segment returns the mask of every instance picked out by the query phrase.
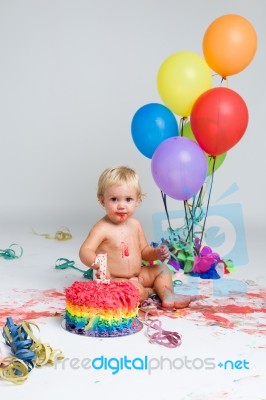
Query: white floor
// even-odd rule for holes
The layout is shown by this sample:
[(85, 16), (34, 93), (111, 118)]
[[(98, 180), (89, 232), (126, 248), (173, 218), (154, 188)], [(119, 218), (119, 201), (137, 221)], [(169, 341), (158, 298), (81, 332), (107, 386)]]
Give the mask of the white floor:
[[(138, 334), (125, 337), (104, 339), (83, 337), (72, 334), (63, 329), (64, 289), (76, 280), (83, 280), (82, 273), (73, 269), (55, 270), (55, 263), (58, 258), (63, 257), (75, 261), (76, 267), (83, 268), (78, 258), (78, 250), (86, 232), (81, 227), (69, 227), (74, 238), (68, 241), (49, 240), (31, 233), (31, 227), (21, 227), (9, 226), (2, 230), (0, 238), (0, 249), (6, 249), (14, 242), (23, 248), (22, 258), (11, 260), (6, 260), (0, 257), (0, 325), (2, 329), (7, 316), (12, 316), (18, 325), (22, 320), (33, 321), (40, 328), (39, 337), (43, 343), (49, 343), (52, 348), (60, 348), (66, 358), (54, 366), (45, 366), (31, 370), (26, 382), (18, 386), (0, 379), (1, 398), (16, 399), (37, 399), (54, 398), (59, 395), (66, 399), (81, 397), (92, 398), (130, 399), (143, 398), (167, 400), (171, 399), (178, 400), (235, 399), (258, 400), (266, 399), (266, 330), (265, 307), (266, 279), (263, 262), (263, 251), (256, 239), (249, 238), (249, 262), (247, 266), (236, 267), (236, 271), (215, 282), (208, 280), (193, 280), (179, 272), (178, 277), (184, 284), (178, 289), (184, 293), (196, 293), (203, 296), (202, 300), (192, 303), (190, 308), (169, 316), (160, 316), (163, 328), (170, 331), (178, 331), (182, 336), (182, 343), (180, 347), (170, 349), (157, 344), (151, 344), (146, 334), (146, 324)], [(9, 351), (1, 335), (0, 352), (3, 356)], [(124, 358), (124, 367), (117, 368), (116, 359)], [(100, 368), (101, 359), (106, 361), (107, 368)], [(52, 234), (56, 231), (56, 227), (47, 231)], [(143, 365), (146, 359), (148, 368)]]

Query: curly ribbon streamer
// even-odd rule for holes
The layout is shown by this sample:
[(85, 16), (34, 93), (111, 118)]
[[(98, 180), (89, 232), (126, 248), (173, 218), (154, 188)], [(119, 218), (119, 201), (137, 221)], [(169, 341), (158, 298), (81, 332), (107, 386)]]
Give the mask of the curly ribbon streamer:
[[(0, 257), (2, 257), (7, 260), (9, 260), (16, 259), (21, 257), (23, 253), (23, 249), (19, 245), (15, 244), (11, 244), (8, 249), (3, 250), (1, 248), (0, 250)], [(15, 246), (16, 246), (20, 249), (20, 253), (17, 255), (15, 251), (11, 248)]]
[(28, 368), (25, 362), (13, 356), (3, 358), (0, 362), (0, 378), (11, 382), (15, 384), (21, 384), (25, 382), (25, 381), (28, 377)]
[[(162, 323), (158, 318), (154, 319), (150, 319), (149, 314), (159, 316), (160, 314), (161, 302), (157, 295), (151, 295), (150, 297), (141, 303), (140, 310), (145, 313), (143, 324), (147, 325), (147, 329), (146, 333), (149, 338), (149, 343), (156, 343), (164, 346), (170, 348), (174, 348), (181, 345), (181, 337), (179, 333), (174, 331), (167, 331), (162, 329)], [(150, 334), (151, 329), (158, 331)]]
[(175, 270), (179, 270), (180, 267), (187, 273), (193, 276), (198, 276), (204, 279), (218, 279), (223, 275), (218, 271), (221, 263), (224, 264), (224, 273), (229, 273), (234, 271), (234, 264), (232, 260), (221, 259), (219, 254), (215, 252), (208, 246), (201, 246), (201, 241), (197, 236), (193, 242), (189, 240), (185, 241), (183, 239), (172, 236), (169, 240), (161, 239), (161, 243), (151, 243), (155, 247), (161, 244), (167, 245), (170, 252), (170, 260), (165, 261), (169, 268), (174, 267)]
[(235, 268), (235, 266), (232, 260), (230, 259), (224, 259), (220, 261), (224, 262), (223, 263), (225, 267), (225, 273), (229, 273), (234, 272)]
[(60, 349), (53, 350), (49, 344), (43, 344), (33, 333), (32, 327), (39, 329), (36, 324), (24, 321), (19, 325), (14, 324), (13, 319), (8, 317), (2, 333), (6, 343), (9, 346), (14, 357), (12, 358), (5, 358), (2, 362), (3, 367), (0, 367), (0, 376), (7, 380), (9, 380), (14, 383), (22, 383), (27, 378), (27, 374), (25, 372), (25, 366), (28, 374), (35, 366), (39, 367), (48, 364), (54, 365), (56, 360), (62, 360), (64, 357)]
[(175, 272), (180, 269), (180, 264), (186, 273), (191, 272), (193, 268), (194, 258), (194, 252), (195, 252), (193, 243), (189, 242), (190, 241), (186, 242), (181, 239), (177, 241), (177, 239), (167, 241), (162, 238), (160, 244), (156, 243), (151, 244), (156, 247), (161, 244), (165, 245), (169, 248), (170, 254), (170, 259), (166, 261), (167, 266), (168, 264), (169, 269)]
[(203, 185), (197, 198), (194, 195), (192, 203), (191, 205), (187, 200), (184, 202), (185, 220), (182, 226), (176, 229), (171, 228), (169, 213), (167, 208), (166, 195), (162, 193), (164, 206), (169, 226), (167, 230), (171, 243), (174, 240), (182, 240), (187, 241), (189, 240), (193, 241), (197, 234), (201, 234), (203, 228), (201, 222), (205, 219), (206, 215), (202, 208), (202, 202), (205, 190)]
[[(148, 325), (147, 334), (150, 339), (149, 340), (150, 343), (156, 343), (164, 346), (170, 348), (175, 348), (181, 345), (181, 337), (179, 333), (177, 332), (167, 331), (162, 329), (162, 324), (160, 320), (156, 319), (157, 320), (151, 320), (149, 324)], [(149, 329), (153, 329), (158, 331), (156, 332), (151, 334)]]
[(65, 258), (60, 258), (56, 260), (55, 269), (63, 269), (72, 268), (79, 271), (83, 273), (84, 278), (91, 280), (93, 280), (93, 269), (91, 268), (85, 271), (75, 266), (75, 262), (71, 260), (69, 260)]
[(40, 236), (44, 236), (47, 239), (54, 239), (60, 241), (68, 240), (72, 239), (72, 236), (68, 228), (62, 228), (62, 229), (57, 231), (54, 236), (51, 236), (51, 235), (47, 233), (42, 233), (44, 234), (37, 233), (33, 228), (32, 231), (33, 233)]

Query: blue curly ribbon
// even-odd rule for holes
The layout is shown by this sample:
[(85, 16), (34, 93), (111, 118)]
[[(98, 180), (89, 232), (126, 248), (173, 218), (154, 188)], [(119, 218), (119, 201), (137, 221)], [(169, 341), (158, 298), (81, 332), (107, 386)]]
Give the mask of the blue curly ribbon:
[[(8, 317), (2, 333), (5, 343), (10, 347), (12, 355), (23, 362), (26, 365), (29, 373), (35, 366), (42, 366), (48, 363), (53, 365), (56, 359), (61, 361), (64, 357), (62, 353), (59, 349), (53, 350), (49, 344), (43, 344), (39, 339), (35, 337), (31, 328), (31, 324), (38, 328), (37, 324), (30, 323), (24, 320), (20, 325), (16, 325), (11, 317)], [(14, 367), (13, 374), (19, 376), (23, 374), (20, 368)]]
[[(12, 317), (8, 317), (2, 333), (4, 339), (6, 344), (10, 346), (12, 354), (16, 357), (22, 360), (27, 366), (29, 373), (33, 369), (34, 365), (34, 359), (36, 358), (36, 354), (32, 351), (30, 349), (33, 343), (33, 340), (28, 338), (28, 334), (25, 330), (22, 325), (18, 325), (14, 324)], [(15, 374), (20, 374), (20, 371), (16, 371)]]

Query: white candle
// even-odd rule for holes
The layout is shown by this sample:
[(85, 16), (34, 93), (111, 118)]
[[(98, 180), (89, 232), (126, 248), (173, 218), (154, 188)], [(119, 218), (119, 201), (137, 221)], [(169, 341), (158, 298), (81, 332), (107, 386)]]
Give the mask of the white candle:
[(95, 264), (99, 264), (100, 278), (95, 280), (98, 282), (107, 283), (111, 282), (110, 281), (110, 280), (106, 278), (107, 266), (107, 255), (106, 253), (104, 254), (97, 254), (95, 261)]

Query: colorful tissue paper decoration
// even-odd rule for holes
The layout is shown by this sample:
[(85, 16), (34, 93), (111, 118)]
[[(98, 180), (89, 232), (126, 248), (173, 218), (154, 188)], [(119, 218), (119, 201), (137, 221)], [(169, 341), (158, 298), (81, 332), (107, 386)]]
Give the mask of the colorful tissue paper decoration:
[(166, 240), (162, 238), (160, 243), (152, 242), (152, 246), (156, 247), (163, 244), (169, 248), (171, 256), (169, 260), (165, 261), (171, 271), (174, 273), (182, 269), (185, 273), (195, 277), (199, 277), (203, 279), (220, 279), (224, 274), (232, 272), (234, 268), (232, 260), (221, 259), (220, 255), (212, 250), (209, 246), (201, 246), (200, 239), (196, 237), (193, 242), (178, 240), (176, 239)]
[(24, 321), (18, 325), (14, 323), (12, 318), (8, 317), (2, 333), (5, 342), (10, 348), (12, 355), (4, 358), (0, 362), (0, 378), (7, 380), (15, 384), (21, 384), (28, 378), (28, 374), (35, 366), (40, 367), (47, 364), (54, 365), (56, 361), (64, 359), (64, 357), (60, 349), (53, 350), (49, 344), (44, 344), (34, 335), (32, 327), (34, 327), (39, 330), (38, 326), (31, 322)]

